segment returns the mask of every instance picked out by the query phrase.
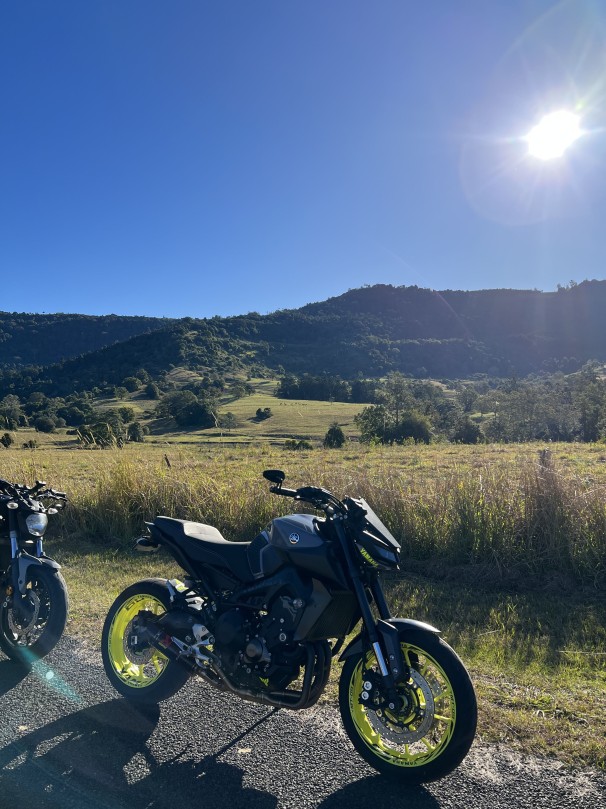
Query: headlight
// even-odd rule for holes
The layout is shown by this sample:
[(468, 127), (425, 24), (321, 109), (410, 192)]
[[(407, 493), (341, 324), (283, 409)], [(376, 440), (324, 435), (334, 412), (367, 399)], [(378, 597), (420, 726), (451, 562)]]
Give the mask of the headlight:
[(28, 530), (31, 535), (39, 537), (43, 536), (48, 524), (48, 518), (46, 514), (42, 513), (31, 513), (26, 519), (26, 525)]

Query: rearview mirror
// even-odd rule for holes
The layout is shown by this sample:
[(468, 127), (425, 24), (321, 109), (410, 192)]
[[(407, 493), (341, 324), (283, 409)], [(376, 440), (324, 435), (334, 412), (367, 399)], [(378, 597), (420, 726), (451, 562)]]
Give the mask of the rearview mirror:
[(264, 470), (263, 473), (263, 477), (269, 481), (277, 485), (281, 485), (285, 478), (285, 473), (280, 470)]

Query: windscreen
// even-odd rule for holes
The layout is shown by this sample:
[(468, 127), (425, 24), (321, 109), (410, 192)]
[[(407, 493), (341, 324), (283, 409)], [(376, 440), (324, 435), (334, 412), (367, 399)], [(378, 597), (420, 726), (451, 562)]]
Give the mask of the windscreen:
[(361, 499), (357, 502), (359, 502), (366, 512), (367, 512), (365, 518), (374, 533), (375, 533), (395, 549), (400, 550), (400, 545), (365, 500)]

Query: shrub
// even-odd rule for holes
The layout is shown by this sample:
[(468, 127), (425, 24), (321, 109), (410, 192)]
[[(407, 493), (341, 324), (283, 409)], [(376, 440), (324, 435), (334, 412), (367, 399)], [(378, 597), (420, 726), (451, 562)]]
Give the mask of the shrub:
[(294, 439), (289, 439), (285, 441), (284, 446), (285, 449), (297, 451), (308, 450), (312, 450), (313, 446), (308, 440), (302, 439), (298, 440)]
[(334, 422), (329, 428), (324, 438), (323, 445), (326, 448), (341, 448), (345, 442), (345, 436), (341, 428), (337, 422)]
[(40, 432), (49, 433), (54, 432), (55, 428), (55, 420), (48, 416), (38, 416), (34, 421), (34, 428)]

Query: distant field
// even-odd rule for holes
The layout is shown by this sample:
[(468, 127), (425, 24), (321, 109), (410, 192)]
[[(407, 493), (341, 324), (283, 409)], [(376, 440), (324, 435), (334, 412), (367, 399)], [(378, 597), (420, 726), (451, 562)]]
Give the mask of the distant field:
[[(140, 393), (129, 394), (122, 399), (99, 399), (95, 406), (100, 413), (106, 410), (128, 406), (134, 409), (136, 418), (152, 430), (145, 443), (162, 445), (171, 444), (197, 445), (201, 443), (236, 444), (264, 443), (281, 444), (288, 439), (308, 439), (315, 443), (321, 443), (331, 424), (336, 421), (341, 427), (347, 438), (358, 441), (359, 432), (354, 422), (355, 415), (363, 409), (364, 405), (336, 402), (277, 399), (274, 394), (277, 382), (266, 380), (255, 381), (256, 392), (252, 395), (237, 399), (224, 396), (219, 407), (219, 416), (231, 412), (235, 415), (236, 425), (232, 430), (212, 428), (201, 430), (189, 430), (167, 429), (165, 424), (160, 425), (152, 418), (157, 401), (142, 398)], [(66, 430), (59, 430), (49, 435), (30, 430), (21, 429), (12, 433), (19, 445), (29, 440), (35, 440), (42, 446), (77, 446), (76, 437), (66, 435)], [(269, 408), (272, 412), (272, 417), (259, 421), (255, 416), (257, 409)], [(180, 382), (188, 381), (179, 377)]]

